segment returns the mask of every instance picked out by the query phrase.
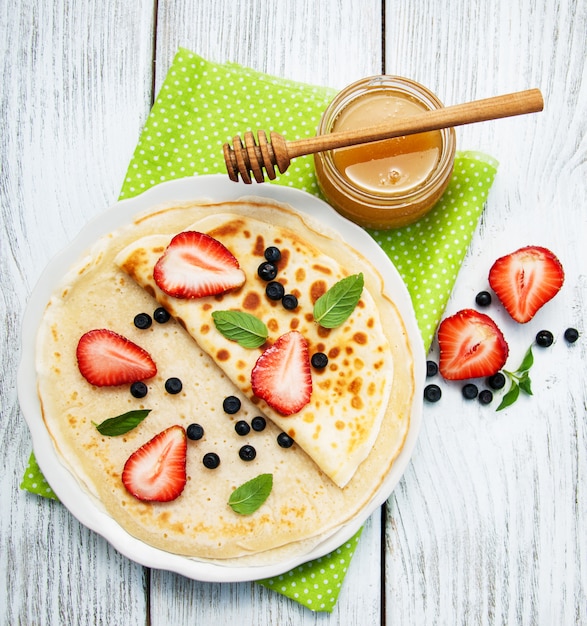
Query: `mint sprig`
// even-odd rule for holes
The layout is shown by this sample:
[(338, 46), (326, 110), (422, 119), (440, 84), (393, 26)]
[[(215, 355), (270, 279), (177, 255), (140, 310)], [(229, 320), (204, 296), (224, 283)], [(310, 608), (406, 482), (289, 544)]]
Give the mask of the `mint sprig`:
[(261, 346), (267, 339), (268, 335), (268, 331), (267, 327), (263, 321), (251, 314), (243, 311), (225, 310), (221, 311), (213, 311), (212, 316), (216, 328), (226, 338), (233, 341), (246, 348), (256, 348)]
[(246, 515), (251, 514), (260, 508), (260, 507), (266, 500), (270, 494), (273, 484), (273, 474), (265, 473), (267, 474), (261, 474), (243, 484), (233, 491), (230, 496), (228, 502), (229, 506), (238, 514)]
[(361, 296), (364, 284), (363, 273), (348, 276), (334, 284), (328, 291), (318, 298), (314, 305), (313, 314), (315, 321), (324, 328), (332, 329), (341, 326), (351, 314), (355, 308)]
[(125, 434), (139, 425), (147, 416), (150, 413), (151, 409), (144, 409), (142, 410), (132, 410), (123, 414), (107, 419), (99, 424), (92, 422), (93, 424), (102, 435), (109, 436), (117, 436)]
[(519, 367), (514, 371), (503, 370), (504, 375), (509, 379), (510, 383), (509, 389), (503, 397), (499, 405), (496, 410), (498, 411), (510, 406), (516, 402), (521, 392), (527, 395), (533, 395), (531, 385), (531, 380), (529, 375), (529, 371), (534, 363), (534, 358), (532, 350), (532, 346), (529, 347)]

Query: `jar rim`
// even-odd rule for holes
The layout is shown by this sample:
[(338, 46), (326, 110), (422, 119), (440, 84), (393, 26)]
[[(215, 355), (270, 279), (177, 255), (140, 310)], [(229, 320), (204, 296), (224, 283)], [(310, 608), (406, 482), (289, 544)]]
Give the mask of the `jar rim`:
[[(406, 207), (445, 184), (447, 169), (452, 169), (456, 147), (456, 138), (454, 128), (440, 129), (442, 149), (437, 165), (426, 180), (420, 185), (411, 189), (393, 194), (377, 194), (356, 186), (351, 183), (343, 176), (334, 163), (332, 151), (326, 151), (315, 156), (320, 158), (325, 171), (331, 179), (344, 193), (363, 203), (376, 207), (384, 203), (390, 207), (399, 208)], [(337, 94), (329, 104), (323, 114), (318, 127), (317, 134), (327, 134), (332, 131), (333, 125), (340, 113), (356, 100), (369, 92), (393, 90), (407, 95), (431, 111), (444, 106), (438, 97), (427, 88), (414, 80), (394, 75), (381, 74), (363, 78), (349, 85)]]

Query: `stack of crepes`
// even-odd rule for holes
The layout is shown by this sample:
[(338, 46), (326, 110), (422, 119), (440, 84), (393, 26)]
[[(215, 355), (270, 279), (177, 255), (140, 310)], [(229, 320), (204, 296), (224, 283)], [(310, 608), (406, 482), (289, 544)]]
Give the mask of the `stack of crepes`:
[[(90, 487), (125, 528), (154, 546), (204, 558), (268, 563), (310, 548), (355, 514), (373, 494), (401, 449), (409, 421), (410, 388), (413, 384), (408, 343), (394, 302), (382, 294), (379, 273), (334, 234), (272, 202), (245, 203), (175, 207), (135, 223), (99, 245), (74, 278), (49, 307), (41, 333), (40, 384), (46, 420), (60, 450), (81, 480)], [(183, 49), (175, 59), (145, 127), (130, 166), (121, 197), (130, 197), (163, 180), (224, 171), (221, 144), (237, 119), (240, 131), (252, 127), (247, 110), (238, 108), (244, 82), (256, 95), (256, 101), (274, 102), (267, 114), (267, 124), (281, 128), (288, 139), (311, 133), (333, 92), (266, 76), (238, 66), (213, 64)], [(293, 328), (304, 331), (314, 349), (324, 344), (333, 356), (355, 346), (359, 355), (341, 356), (350, 374), (344, 385), (335, 382), (334, 374), (314, 374), (315, 404), (293, 417), (285, 417), (251, 397), (249, 370), (259, 354), (222, 337), (210, 329), (207, 304), (173, 300), (153, 283), (152, 268), (174, 234), (186, 229), (210, 233), (232, 249), (247, 274), (248, 286), (214, 301), (215, 308), (247, 308), (268, 321), (273, 339)], [(495, 162), (481, 154), (459, 153), (450, 187), (431, 214), (413, 226), (395, 231), (370, 233), (398, 268), (410, 292), (426, 349), (430, 343), (496, 172)], [(205, 503), (196, 535), (178, 498), (174, 506), (144, 504), (126, 493), (117, 478), (130, 451), (167, 424), (169, 414), (178, 412), (177, 399), (157, 390), (168, 375), (191, 382), (179, 415), (183, 424), (206, 420), (208, 440), (223, 452), (220, 468), (188, 483), (191, 502)], [(94, 428), (87, 428), (88, 415), (100, 408), (94, 420), (120, 413), (120, 392), (90, 389), (71, 363), (55, 363), (52, 355), (70, 353), (83, 331), (109, 325), (151, 350), (160, 370), (143, 404), (153, 410), (143, 425), (121, 439), (97, 440)], [(358, 536), (334, 553), (264, 583), (315, 610), (332, 610)], [(318, 265), (324, 290), (348, 274), (363, 273), (366, 282), (361, 301), (345, 327), (324, 334), (307, 316), (315, 296)], [(292, 263), (282, 268), (282, 279), (297, 284), (301, 304), (297, 314), (279, 312), (264, 300), (254, 274), (263, 247), (276, 243), (286, 251)], [(266, 470), (262, 458), (268, 459), (275, 480), (271, 499), (252, 516), (231, 516), (225, 512), (226, 497), (213, 497)], [(261, 411), (270, 419), (266, 430), (256, 434), (257, 465), (244, 463), (238, 457), (239, 436), (226, 428), (237, 419), (249, 420)], [(155, 300), (175, 315), (169, 326), (143, 331), (129, 329), (129, 321), (139, 311), (152, 309)], [(317, 193), (311, 161), (302, 156), (277, 182)], [(333, 412), (332, 389), (344, 394), (343, 410), (332, 431), (315, 429), (319, 414)], [(200, 114), (212, 100), (217, 103), (215, 89), (232, 83), (236, 91), (208, 118)], [(240, 415), (231, 419), (222, 414), (222, 399), (236, 390), (243, 401)], [(22, 487), (47, 495), (32, 458)], [(351, 454), (332, 454), (334, 435), (351, 434), (344, 443)], [(290, 432), (297, 444), (284, 450), (274, 443), (280, 431)], [(312, 577), (312, 589), (305, 591), (300, 579)], [(366, 386), (373, 392), (354, 395), (352, 390)], [(51, 418), (66, 411), (68, 423)], [(323, 586), (320, 575), (311, 577), (311, 572), (328, 572)], [(365, 398), (371, 403), (369, 412), (359, 409)], [(282, 101), (289, 102), (290, 112), (284, 117)], [(358, 416), (371, 416), (356, 429)]]

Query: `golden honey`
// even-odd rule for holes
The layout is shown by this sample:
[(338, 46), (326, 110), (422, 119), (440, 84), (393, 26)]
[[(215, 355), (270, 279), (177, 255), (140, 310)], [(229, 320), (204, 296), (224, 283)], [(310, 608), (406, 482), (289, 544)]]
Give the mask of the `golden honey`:
[[(413, 222), (427, 213), (439, 199), (449, 182), (454, 162), (455, 146), (454, 129), (442, 129), (315, 154), (316, 175), (321, 191), (332, 206), (343, 215), (363, 226), (383, 229), (400, 227)], [(317, 134), (357, 129), (388, 123), (392, 124), (395, 120), (443, 106), (435, 95), (417, 83), (400, 77), (381, 76), (364, 79), (351, 85), (337, 95), (324, 113)]]

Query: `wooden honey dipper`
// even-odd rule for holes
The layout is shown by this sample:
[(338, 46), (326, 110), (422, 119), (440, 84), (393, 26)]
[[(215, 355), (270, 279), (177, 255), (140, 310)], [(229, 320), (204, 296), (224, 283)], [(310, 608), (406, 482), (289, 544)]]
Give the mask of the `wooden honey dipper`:
[(252, 131), (244, 132), (244, 144), (239, 135), (234, 137), (232, 146), (227, 142), (223, 147), (225, 162), (230, 179), (237, 182), (239, 173), (244, 183), (252, 184), (251, 171), (257, 183), (264, 182), (264, 169), (269, 179), (273, 180), (276, 176), (276, 166), (282, 175), (289, 166), (292, 159), (299, 156), (418, 133), (513, 116), (542, 111), (544, 104), (541, 92), (537, 88), (427, 111), (423, 113), (399, 119), (392, 125), (384, 124), (360, 129), (338, 132), (291, 141), (287, 141), (277, 132), (270, 132), (270, 142), (262, 129), (257, 132), (258, 144)]

